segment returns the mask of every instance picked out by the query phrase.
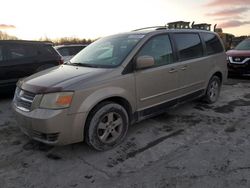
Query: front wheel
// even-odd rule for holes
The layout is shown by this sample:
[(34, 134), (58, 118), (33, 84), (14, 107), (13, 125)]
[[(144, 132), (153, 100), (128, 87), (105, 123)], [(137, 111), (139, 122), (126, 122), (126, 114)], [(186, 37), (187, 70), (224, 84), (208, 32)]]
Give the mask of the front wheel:
[(94, 149), (102, 151), (110, 149), (122, 142), (126, 135), (129, 123), (129, 120), (127, 112), (122, 106), (116, 103), (110, 102), (104, 102), (95, 107), (94, 110), (90, 113), (86, 126), (87, 126), (85, 130), (85, 140), (87, 144), (94, 148)]
[(205, 101), (210, 104), (211, 104), (217, 101), (218, 98), (220, 93), (221, 85), (221, 81), (219, 77), (217, 76), (213, 76), (210, 80), (207, 88), (206, 93), (204, 97)]

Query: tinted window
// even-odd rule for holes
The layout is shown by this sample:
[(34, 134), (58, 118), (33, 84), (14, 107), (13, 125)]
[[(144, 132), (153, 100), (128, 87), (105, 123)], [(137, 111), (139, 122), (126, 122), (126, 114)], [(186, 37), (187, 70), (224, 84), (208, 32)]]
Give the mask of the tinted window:
[(150, 39), (143, 47), (138, 54), (138, 56), (151, 56), (154, 58), (155, 62), (155, 66), (164, 65), (169, 64), (173, 62), (173, 54), (170, 41), (168, 35), (160, 35)]
[(66, 47), (62, 47), (57, 49), (58, 52), (63, 56), (73, 56), (80, 52), (84, 47), (85, 49), (85, 46), (70, 46)]
[(61, 48), (57, 50), (60, 52), (59, 53), (63, 56), (70, 56), (69, 48)]
[(3, 59), (3, 48), (4, 47), (0, 46), (0, 61), (4, 60)]
[(223, 48), (220, 41), (216, 35), (209, 33), (202, 33), (202, 35), (206, 45), (207, 54), (210, 55), (222, 52), (223, 50)]
[(70, 51), (71, 55), (75, 55), (79, 52), (85, 47), (83, 46), (74, 46), (76, 47), (71, 47)]
[(8, 58), (9, 60), (16, 59), (20, 59), (28, 57), (31, 57), (37, 55), (36, 50), (35, 51), (34, 47), (30, 46), (15, 44), (11, 45), (9, 45), (8, 48), (8, 53), (9, 51)]
[(59, 55), (57, 51), (50, 45), (41, 45), (39, 49), (40, 52), (43, 52), (41, 53), (47, 56), (52, 57), (50, 56), (54, 57)]
[(181, 33), (179, 34), (174, 34), (174, 38), (176, 43), (178, 52), (179, 52), (179, 56), (180, 60), (186, 60), (203, 56), (203, 49), (202, 44), (200, 38), (198, 34), (188, 33)]

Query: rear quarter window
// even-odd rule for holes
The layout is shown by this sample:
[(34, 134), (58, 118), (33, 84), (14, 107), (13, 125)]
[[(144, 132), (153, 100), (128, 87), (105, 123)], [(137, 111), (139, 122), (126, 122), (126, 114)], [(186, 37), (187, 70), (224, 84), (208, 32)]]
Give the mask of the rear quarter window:
[(186, 60), (201, 57), (203, 56), (203, 47), (198, 33), (175, 33), (173, 36), (175, 41), (179, 56), (179, 60), (183, 61)]
[(206, 46), (206, 49), (207, 55), (210, 55), (223, 52), (224, 50), (222, 45), (219, 39), (215, 34), (209, 33), (201, 33), (201, 37), (202, 36)]
[(43, 45), (39, 47), (40, 54), (41, 52), (42, 54), (47, 56), (50, 57), (56, 57), (54, 56), (59, 57), (60, 56), (56, 50), (50, 45)]

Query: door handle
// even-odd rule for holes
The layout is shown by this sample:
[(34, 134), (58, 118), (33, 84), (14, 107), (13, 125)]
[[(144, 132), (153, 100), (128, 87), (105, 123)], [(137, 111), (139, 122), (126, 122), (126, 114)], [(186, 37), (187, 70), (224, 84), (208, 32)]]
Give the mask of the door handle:
[(173, 68), (169, 70), (169, 73), (173, 73), (177, 72), (177, 70)]
[(184, 66), (180, 69), (182, 70), (186, 70), (187, 68), (187, 66)]

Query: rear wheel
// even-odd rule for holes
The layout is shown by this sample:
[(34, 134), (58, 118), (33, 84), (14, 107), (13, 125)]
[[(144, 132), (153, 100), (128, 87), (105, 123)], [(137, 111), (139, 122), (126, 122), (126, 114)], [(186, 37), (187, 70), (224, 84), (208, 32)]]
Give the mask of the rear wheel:
[(85, 132), (85, 139), (88, 145), (89, 145), (95, 149), (101, 151), (110, 149), (122, 142), (126, 135), (129, 123), (129, 120), (127, 112), (122, 106), (116, 103), (110, 102), (104, 102), (95, 107), (93, 111), (91, 112), (86, 125), (87, 126)]
[(221, 85), (221, 81), (219, 77), (217, 76), (213, 76), (210, 80), (207, 88), (206, 93), (204, 97), (205, 101), (210, 104), (211, 104), (217, 101), (218, 98), (220, 93)]

